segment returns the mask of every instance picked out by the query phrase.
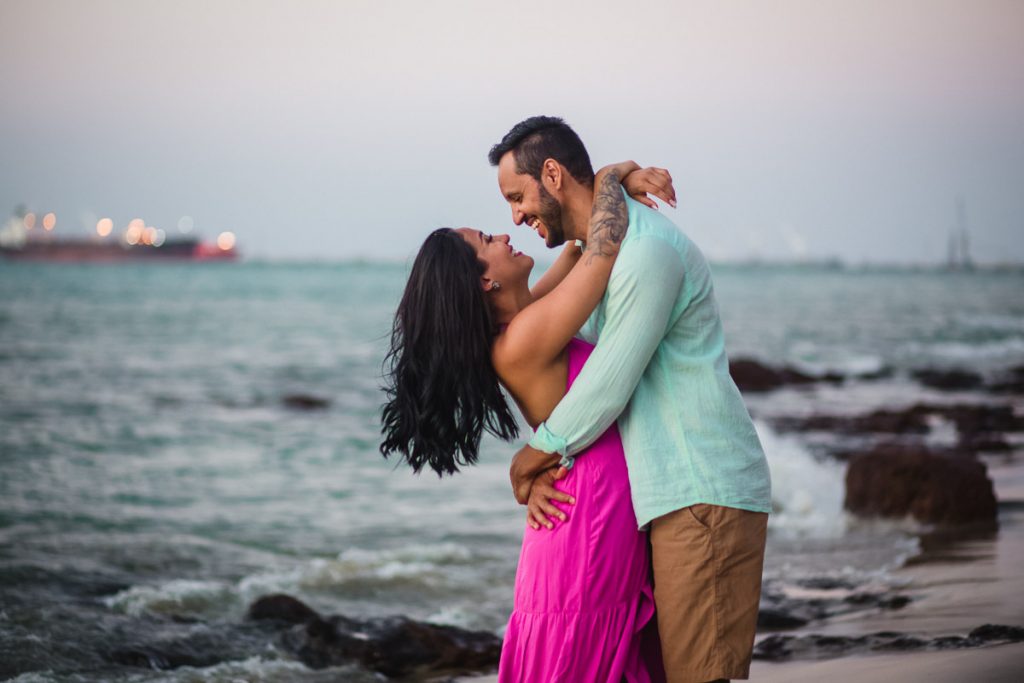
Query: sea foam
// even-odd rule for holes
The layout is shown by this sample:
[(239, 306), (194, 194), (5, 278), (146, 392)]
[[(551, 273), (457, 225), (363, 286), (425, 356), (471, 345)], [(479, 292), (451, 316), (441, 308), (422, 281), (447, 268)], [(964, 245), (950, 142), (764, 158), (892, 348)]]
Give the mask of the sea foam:
[(847, 516), (843, 509), (845, 468), (842, 463), (817, 459), (795, 438), (778, 434), (761, 421), (754, 421), (768, 461), (772, 480), (772, 499), (773, 511), (769, 519), (769, 529), (776, 534), (829, 538), (841, 536), (847, 528)]

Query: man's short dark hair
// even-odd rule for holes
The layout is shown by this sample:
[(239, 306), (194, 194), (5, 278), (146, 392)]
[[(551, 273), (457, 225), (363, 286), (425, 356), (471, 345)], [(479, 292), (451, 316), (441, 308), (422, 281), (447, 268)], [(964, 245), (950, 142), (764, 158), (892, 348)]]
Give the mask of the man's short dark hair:
[(579, 136), (560, 117), (542, 116), (533, 116), (515, 125), (489, 152), (488, 159), (492, 166), (497, 166), (506, 152), (513, 151), (517, 173), (525, 173), (540, 181), (544, 161), (550, 157), (565, 167), (576, 181), (588, 187), (593, 187), (594, 173), (589, 156)]

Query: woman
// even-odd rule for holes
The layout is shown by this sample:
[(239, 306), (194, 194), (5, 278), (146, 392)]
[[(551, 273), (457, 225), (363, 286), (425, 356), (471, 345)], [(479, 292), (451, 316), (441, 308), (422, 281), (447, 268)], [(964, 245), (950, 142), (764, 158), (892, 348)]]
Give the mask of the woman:
[[(592, 347), (573, 338), (601, 299), (629, 221), (619, 178), (629, 193), (646, 202), (652, 174), (662, 173), (630, 162), (606, 167), (597, 174), (587, 245), (582, 252), (571, 244), (531, 291), (527, 282), (534, 260), (512, 248), (507, 235), (491, 236), (469, 228), (436, 230), (428, 237), (417, 256), (395, 320), (389, 362), (388, 402), (383, 409), (384, 456), (397, 452), (417, 471), (427, 465), (440, 475), (475, 462), (483, 429), (507, 441), (517, 435), (517, 425), (498, 384), (504, 385), (532, 428), (547, 418), (582, 367)], [(636, 529), (621, 441), (614, 425), (576, 459), (576, 465), (557, 483), (564, 501), (556, 520), (528, 520), (516, 579), (515, 606), (506, 631), (499, 671), (499, 681), (648, 681), (662, 678), (655, 639), (641, 635), (654, 615), (645, 536)]]

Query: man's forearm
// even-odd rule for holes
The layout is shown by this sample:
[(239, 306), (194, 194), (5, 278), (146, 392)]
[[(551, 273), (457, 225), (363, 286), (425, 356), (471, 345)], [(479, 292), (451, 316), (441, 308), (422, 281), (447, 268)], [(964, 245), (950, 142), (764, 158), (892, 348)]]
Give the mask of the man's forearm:
[(537, 450), (571, 456), (586, 448), (610, 426), (626, 406), (635, 388), (665, 333), (683, 282), (682, 261), (674, 248), (660, 239), (643, 238), (623, 249), (616, 267), (625, 266), (612, 275), (605, 312), (605, 323), (596, 347), (567, 394), (544, 423), (540, 425), (529, 444)]

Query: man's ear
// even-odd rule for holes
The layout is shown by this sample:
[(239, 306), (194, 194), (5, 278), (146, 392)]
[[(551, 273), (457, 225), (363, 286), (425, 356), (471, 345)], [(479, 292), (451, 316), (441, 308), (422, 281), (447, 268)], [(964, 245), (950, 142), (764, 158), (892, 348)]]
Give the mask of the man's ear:
[(547, 191), (551, 194), (562, 190), (563, 180), (563, 168), (556, 160), (549, 158), (544, 161), (541, 171), (541, 182)]

